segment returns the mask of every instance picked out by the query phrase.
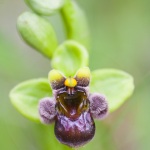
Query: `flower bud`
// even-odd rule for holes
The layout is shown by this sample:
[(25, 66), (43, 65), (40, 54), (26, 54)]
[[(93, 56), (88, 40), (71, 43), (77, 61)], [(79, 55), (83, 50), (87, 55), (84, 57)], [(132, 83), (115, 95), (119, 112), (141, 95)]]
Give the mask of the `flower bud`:
[(17, 27), (23, 39), (31, 46), (35, 48), (35, 49), (43, 54), (48, 57), (51, 58), (53, 53), (57, 46), (57, 41), (55, 33), (52, 26), (51, 27), (50, 23), (41, 17), (33, 13), (29, 12), (26, 12), (19, 16), (17, 23)]
[(62, 7), (64, 3), (64, 0), (26, 0), (26, 2), (31, 9), (37, 13), (43, 15), (50, 15)]

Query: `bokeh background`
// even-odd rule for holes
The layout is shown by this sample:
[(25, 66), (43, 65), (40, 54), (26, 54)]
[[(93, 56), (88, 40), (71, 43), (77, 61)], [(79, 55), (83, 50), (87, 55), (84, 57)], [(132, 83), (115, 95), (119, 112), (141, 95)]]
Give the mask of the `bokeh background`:
[[(150, 150), (150, 67), (150, 0), (92, 0), (78, 0), (79, 5), (83, 8), (87, 16), (91, 32), (90, 69), (94, 70), (98, 68), (114, 68), (121, 69), (133, 75), (135, 82), (135, 91), (132, 97), (120, 108), (103, 121), (99, 122), (96, 122), (97, 129), (95, 137), (91, 142), (81, 149), (106, 150)], [(48, 127), (42, 126), (28, 120), (18, 113), (11, 104), (9, 98), (9, 91), (17, 84), (22, 81), (33, 78), (42, 77), (46, 77), (49, 70), (51, 69), (49, 61), (40, 54), (25, 44), (21, 39), (16, 28), (16, 21), (19, 14), (28, 9), (23, 0), (0, 0), (0, 150), (48, 150), (46, 143), (50, 144), (52, 149), (68, 149), (68, 148), (58, 143), (54, 136), (53, 127)], [(60, 42), (64, 41), (64, 36), (62, 24), (59, 15), (51, 16), (51, 21), (55, 28)]]

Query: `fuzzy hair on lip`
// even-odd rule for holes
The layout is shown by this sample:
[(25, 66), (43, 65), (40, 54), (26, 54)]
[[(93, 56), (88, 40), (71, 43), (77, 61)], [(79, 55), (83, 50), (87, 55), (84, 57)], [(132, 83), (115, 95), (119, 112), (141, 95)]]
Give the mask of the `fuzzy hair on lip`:
[(51, 98), (48, 97), (41, 99), (39, 103), (39, 107), (40, 121), (41, 119), (42, 123), (47, 124), (53, 123), (55, 120), (56, 112), (55, 107), (56, 103), (54, 99), (55, 98)]
[(90, 110), (93, 117), (93, 118), (98, 119), (102, 119), (107, 116), (108, 112), (108, 104), (104, 95), (97, 93), (92, 93), (94, 94), (90, 94), (89, 98), (90, 104)]

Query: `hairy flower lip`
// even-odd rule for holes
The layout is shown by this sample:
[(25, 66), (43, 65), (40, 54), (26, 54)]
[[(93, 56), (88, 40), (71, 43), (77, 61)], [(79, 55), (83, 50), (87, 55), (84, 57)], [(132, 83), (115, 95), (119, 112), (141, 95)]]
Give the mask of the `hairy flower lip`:
[(76, 148), (80, 147), (84, 145), (93, 139), (93, 138), (95, 134), (95, 124), (93, 120), (93, 119), (88, 111), (81, 114), (78, 119), (74, 120), (71, 119), (61, 115), (56, 117), (55, 130), (55, 134), (58, 140), (62, 143), (72, 148)]

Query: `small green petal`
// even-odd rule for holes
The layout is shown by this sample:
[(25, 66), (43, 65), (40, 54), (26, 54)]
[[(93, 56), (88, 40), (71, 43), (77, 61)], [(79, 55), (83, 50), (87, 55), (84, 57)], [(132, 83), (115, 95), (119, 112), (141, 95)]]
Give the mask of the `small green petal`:
[(90, 69), (88, 67), (85, 67), (81, 68), (77, 71), (76, 76), (78, 78), (90, 78), (91, 74), (90, 73)]
[(54, 69), (50, 71), (48, 75), (48, 79), (50, 83), (52, 88), (54, 89), (58, 89), (64, 86), (65, 79), (66, 79), (62, 74), (62, 73), (57, 70)]
[(75, 76), (75, 78), (77, 81), (77, 85), (80, 86), (84, 86), (85, 87), (89, 85), (91, 76), (90, 69), (87, 67), (82, 67), (84, 68), (80, 68), (77, 72)]

